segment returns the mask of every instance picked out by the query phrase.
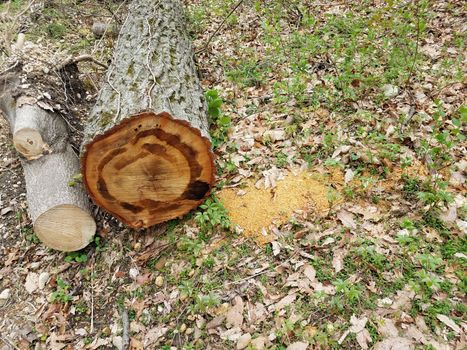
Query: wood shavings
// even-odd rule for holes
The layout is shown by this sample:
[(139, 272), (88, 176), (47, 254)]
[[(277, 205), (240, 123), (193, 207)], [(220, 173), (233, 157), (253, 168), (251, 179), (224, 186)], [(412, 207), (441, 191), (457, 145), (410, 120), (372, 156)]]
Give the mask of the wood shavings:
[(251, 237), (259, 244), (264, 244), (273, 241), (276, 235), (270, 234), (262, 235), (263, 229), (267, 229), (272, 223), (281, 224), (286, 222), (296, 210), (312, 206), (318, 215), (323, 215), (329, 211), (328, 191), (333, 180), (324, 175), (317, 176), (310, 172), (308, 173), (303, 172), (295, 176), (291, 174), (286, 174), (282, 180), (278, 180), (274, 189), (257, 188), (253, 183), (249, 182), (246, 188), (243, 189), (241, 197), (237, 195), (238, 190), (232, 189), (224, 189), (219, 193), (219, 197), (228, 211), (231, 219), (234, 225), (238, 225), (242, 228), (245, 235)]

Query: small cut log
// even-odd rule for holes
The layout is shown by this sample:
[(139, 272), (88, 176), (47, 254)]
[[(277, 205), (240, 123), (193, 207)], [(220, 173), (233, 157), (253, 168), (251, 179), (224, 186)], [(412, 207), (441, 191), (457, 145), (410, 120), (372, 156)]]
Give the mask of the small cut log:
[(79, 158), (74, 152), (68, 140), (68, 134), (66, 122), (57, 114), (51, 111), (43, 109), (39, 105), (48, 105), (30, 96), (22, 95), (18, 82), (18, 77), (22, 74), (20, 65), (18, 68), (0, 77), (3, 89), (0, 93), (0, 110), (9, 122), (15, 147), (20, 154), (26, 185), (28, 208), (28, 213), (33, 223), (34, 232), (43, 243), (51, 248), (63, 251), (73, 251), (81, 249), (90, 242), (96, 230), (96, 224), (90, 213), (89, 201), (81, 185), (71, 183), (79, 172)]

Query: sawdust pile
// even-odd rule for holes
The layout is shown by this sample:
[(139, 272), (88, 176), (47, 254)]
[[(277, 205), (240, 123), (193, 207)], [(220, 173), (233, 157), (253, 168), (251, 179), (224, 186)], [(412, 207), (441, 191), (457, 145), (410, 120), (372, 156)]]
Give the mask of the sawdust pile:
[[(279, 181), (274, 189), (256, 188), (253, 181), (248, 182), (244, 188), (231, 188), (223, 189), (218, 195), (228, 212), (232, 223), (242, 229), (245, 236), (251, 237), (259, 244), (265, 244), (278, 238), (268, 229), (273, 225), (277, 227), (287, 222), (296, 210), (305, 210), (319, 216), (326, 215), (330, 209), (330, 201), (337, 204), (342, 202), (343, 196), (340, 191), (344, 185), (344, 175), (338, 167), (324, 171), (313, 172), (303, 172), (296, 175), (289, 173), (283, 180)], [(397, 167), (392, 168), (387, 178), (383, 179), (374, 178), (374, 183), (368, 186), (367, 191), (378, 186), (386, 191), (394, 191), (400, 183), (403, 174), (425, 178), (428, 173), (427, 168), (417, 163), (405, 169)], [(361, 180), (355, 179), (347, 183), (352, 187), (362, 187)], [(367, 177), (372, 178), (369, 173), (364, 173)]]
[(251, 181), (244, 189), (223, 189), (218, 195), (228, 211), (232, 223), (241, 227), (245, 235), (251, 237), (261, 245), (276, 239), (267, 229), (273, 224), (277, 226), (288, 221), (294, 212), (301, 209), (314, 211), (318, 215), (325, 215), (329, 210), (330, 193), (335, 192), (330, 184), (339, 182), (343, 176), (319, 175), (303, 172), (296, 176), (289, 174), (282, 180), (277, 182), (277, 186), (273, 189), (257, 189)]

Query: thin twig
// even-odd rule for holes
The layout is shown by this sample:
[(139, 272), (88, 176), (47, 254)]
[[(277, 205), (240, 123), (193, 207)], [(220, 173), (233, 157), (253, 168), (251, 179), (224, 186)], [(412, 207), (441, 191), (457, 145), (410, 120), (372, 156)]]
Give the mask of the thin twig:
[(223, 26), (227, 20), (236, 10), (244, 1), (245, 0), (239, 0), (237, 3), (231, 10), (228, 14), (223, 20), (214, 32), (209, 38), (204, 47), (196, 52), (196, 54), (198, 54), (206, 50), (208, 47), (213, 38), (214, 38)]
[[(412, 105), (409, 110), (407, 115), (407, 119), (402, 124), (400, 132), (403, 133), (404, 131), (405, 126), (407, 126), (410, 122), (415, 114), (415, 107)], [(409, 93), (409, 95), (411, 98), (413, 103), (415, 102), (411, 93)]]
[(1, 76), (13, 70), (14, 70), (14, 68), (18, 66), (19, 62), (20, 61), (16, 61), (13, 65), (5, 69), (4, 71), (0, 72), (0, 76)]
[[(102, 36), (99, 40), (94, 46), (93, 50), (92, 51), (93, 54), (97, 52), (100, 45), (104, 39), (107, 32), (111, 26), (107, 26)], [(125, 0), (119, 6), (116, 11), (116, 13), (118, 13), (123, 5), (125, 5), (127, 1)], [(126, 22), (128, 18), (128, 16), (127, 16), (121, 27), (123, 27)], [(117, 44), (118, 44), (118, 38), (117, 40)], [(116, 48), (118, 46), (116, 45), (115, 45)], [(103, 51), (103, 49), (99, 50), (102, 51)]]
[(123, 307), (121, 309), (122, 326), (123, 330), (122, 335), (122, 349), (125, 350), (128, 348), (130, 342), (129, 333), (129, 319), (127, 310)]
[(75, 63), (81, 62), (88, 61), (92, 62), (104, 68), (104, 69), (108, 69), (108, 66), (101, 62), (97, 60), (92, 56), (88, 54), (84, 54), (76, 57), (71, 57), (67, 59), (60, 64), (58, 68), (59, 71), (68, 65)]
[(415, 49), (413, 62), (408, 75), (404, 88), (407, 92), (412, 104), (411, 112), (413, 108), (413, 113), (411, 113), (405, 122), (401, 125), (400, 132), (403, 133), (406, 125), (410, 122), (412, 118), (415, 113), (415, 110), (413, 106), (415, 103), (415, 99), (412, 92), (407, 88), (412, 78), (416, 63), (419, 49), (420, 33), (420, 2), (421, 1), (417, 0), (416, 7), (417, 26), (416, 41), (416, 45)]
[(20, 348), (19, 348), (7, 338), (4, 338), (2, 335), (0, 338), (2, 339), (5, 344), (7, 344), (16, 350), (20, 350)]
[(232, 281), (225, 283), (224, 283), (223, 287), (227, 287), (225, 286), (240, 284), (254, 278), (271, 271), (268, 267), (265, 267), (264, 269), (259, 272), (236, 281)]
[(111, 83), (111, 79), (110, 79), (114, 69), (114, 66), (112, 66), (112, 71), (108, 74), (107, 78), (107, 82), (112, 89), (116, 92), (118, 96), (117, 105), (117, 111), (116, 115), (115, 120), (118, 120), (119, 114), (120, 116), (121, 104), (121, 94), (119, 90), (115, 88), (115, 86)]
[(416, 6), (416, 11), (415, 15), (417, 18), (417, 27), (416, 40), (416, 44), (413, 62), (409, 72), (409, 75), (404, 86), (407, 87), (413, 75), (414, 69), (415, 67), (418, 54), (420, 37), (420, 1), (418, 0)]
[[(34, 4), (35, 0), (33, 0), (29, 2), (29, 3), (21, 12), (17, 14), (11, 22), (11, 23), (4, 32), (5, 33), (3, 37), (4, 45), (8, 47), (11, 40), (10, 37), (12, 34), (12, 32), (16, 32), (16, 30), (14, 29), (17, 24), (17, 23), (21, 16), (22, 16), (28, 11), (29, 11), (33, 4)], [(8, 13), (9, 9), (8, 9), (6, 13)], [(0, 42), (2, 41), (0, 38)]]
[[(152, 69), (152, 65), (150, 62), (150, 57), (153, 53), (150, 47), (147, 51), (146, 61), (146, 65), (151, 74), (153, 81), (153, 82), (149, 89), (147, 94), (148, 98), (148, 109), (150, 110), (152, 107), (152, 99), (151, 95), (153, 89), (157, 83), (156, 75)], [(152, 35), (151, 26), (148, 19), (146, 17), (146, 22), (148, 26), (148, 29), (149, 35), (152, 39)], [(154, 6), (155, 8), (159, 3), (159, 2)], [(152, 44), (153, 40), (151, 40)]]
[[(110, 3), (106, 2), (106, 9), (110, 12), (112, 16), (119, 25), (123, 24), (122, 23), (122, 20), (115, 14), (110, 5)], [(117, 13), (120, 8), (119, 6), (117, 9)]]
[[(237, 285), (255, 278), (266, 273), (271, 271), (270, 267), (265, 267), (264, 269), (254, 274), (241, 279), (236, 281), (233, 281), (225, 283), (222, 287), (223, 288), (230, 285)], [(275, 269), (279, 267), (284, 266), (289, 263), (291, 259), (295, 257), (298, 253), (294, 252), (288, 259), (274, 267), (274, 269)]]
[(90, 330), (90, 334), (93, 334), (94, 330), (94, 286), (93, 282), (94, 270), (94, 261), (91, 266), (92, 266), (91, 269), (91, 311)]

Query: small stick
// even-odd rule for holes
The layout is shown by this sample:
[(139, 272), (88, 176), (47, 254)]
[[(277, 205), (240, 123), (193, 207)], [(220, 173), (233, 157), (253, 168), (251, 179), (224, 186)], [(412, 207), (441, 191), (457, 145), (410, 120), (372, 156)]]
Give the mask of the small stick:
[(94, 271), (94, 262), (92, 263), (91, 276), (91, 312), (90, 329), (90, 333), (91, 335), (94, 331), (94, 285), (93, 281)]
[(245, 0), (239, 0), (237, 3), (223, 20), (221, 23), (214, 32), (209, 38), (207, 42), (203, 48), (195, 52), (198, 54), (206, 50), (208, 47), (213, 38), (220, 30), (223, 26), (227, 20), (236, 10), (244, 1)]
[(121, 309), (122, 325), (123, 329), (122, 340), (122, 349), (125, 350), (128, 348), (130, 342), (129, 333), (129, 319), (127, 311), (123, 306)]
[(15, 63), (9, 67), (4, 70), (5, 71), (0, 72), (0, 76), (1, 76), (15, 69), (20, 63), (19, 61), (15, 61)]
[(7, 338), (5, 338), (2, 336), (0, 336), (0, 337), (3, 341), (6, 344), (10, 346), (16, 350), (20, 350), (20, 348), (19, 348), (12, 342)]
[(88, 54), (84, 54), (76, 57), (71, 57), (62, 62), (58, 68), (58, 70), (62, 69), (68, 65), (74, 63), (82, 62), (85, 61), (89, 61), (94, 63), (104, 68), (104, 69), (108, 69), (108, 66), (103, 63), (100, 62), (90, 55)]

